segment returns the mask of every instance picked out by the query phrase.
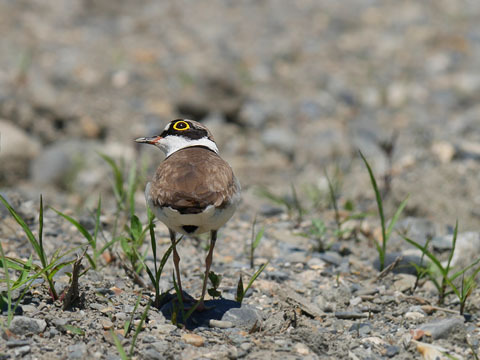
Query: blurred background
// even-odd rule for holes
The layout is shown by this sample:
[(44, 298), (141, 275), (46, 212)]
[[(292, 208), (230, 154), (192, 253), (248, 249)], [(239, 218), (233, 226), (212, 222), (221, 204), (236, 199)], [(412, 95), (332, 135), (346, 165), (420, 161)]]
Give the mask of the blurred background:
[(37, 200), (41, 192), (49, 202), (78, 209), (95, 204), (101, 191), (111, 191), (111, 169), (97, 153), (102, 153), (126, 164), (136, 163), (146, 179), (162, 159), (161, 151), (133, 143), (135, 137), (159, 134), (168, 121), (182, 116), (204, 122), (214, 134), (222, 154), (231, 164), (244, 187), (244, 206), (252, 212), (267, 209), (255, 189), (262, 186), (278, 196), (291, 196), (292, 183), (302, 202), (313, 202), (328, 191), (324, 170), (336, 181), (343, 203), (352, 199), (358, 204), (373, 197), (368, 174), (358, 154), (359, 148), (369, 160), (379, 179), (388, 178), (390, 203), (395, 206), (410, 193), (406, 213), (452, 224), (458, 216), (463, 229), (476, 227), (480, 214), (479, 167), (480, 153), (480, 3), (472, 0), (392, 1), (361, 0), (349, 1), (312, 0), (292, 1), (256, 0), (163, 1), (53, 0), (22, 1), (0, 0), (0, 190), (11, 198), (20, 193), (22, 198)]

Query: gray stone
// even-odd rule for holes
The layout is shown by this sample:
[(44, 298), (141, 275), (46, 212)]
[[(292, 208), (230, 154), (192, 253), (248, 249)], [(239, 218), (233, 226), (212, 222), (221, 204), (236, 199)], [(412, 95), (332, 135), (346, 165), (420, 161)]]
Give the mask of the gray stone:
[(239, 117), (241, 122), (247, 125), (255, 128), (259, 128), (264, 126), (270, 115), (268, 111), (263, 104), (255, 101), (246, 101), (242, 106)]
[(40, 143), (35, 139), (30, 136), (20, 128), (5, 120), (0, 120), (0, 160), (4, 166), (4, 161), (15, 158), (30, 159), (38, 155), (41, 148)]
[(433, 339), (448, 338), (452, 335), (453, 332), (457, 333), (465, 330), (466, 329), (463, 317), (452, 317), (421, 325), (419, 329), (420, 330), (424, 331), (426, 335), (432, 337)]
[(84, 153), (85, 149), (79, 141), (71, 141), (65, 142), (61, 141), (51, 145), (43, 151), (41, 155), (33, 161), (30, 170), (33, 181), (38, 184), (60, 183), (73, 169), (73, 168), (80, 158)]
[(70, 359), (82, 359), (86, 358), (88, 350), (86, 344), (82, 342), (72, 345), (68, 346), (68, 353), (67, 358)]
[(324, 261), (333, 265), (338, 266), (342, 263), (342, 258), (338, 253), (331, 251), (327, 251), (327, 252), (319, 254), (320, 259)]
[(259, 327), (261, 325), (262, 319), (259, 313), (255, 308), (251, 306), (246, 304), (242, 304), (241, 308), (231, 308), (223, 315), (221, 320), (230, 322), (237, 327), (238, 327), (250, 330), (256, 323)]
[(42, 333), (45, 329), (47, 325), (46, 321), (41, 319), (34, 319), (22, 316), (16, 316), (12, 321), (9, 328), (11, 332), (15, 334), (20, 335), (31, 333), (37, 334)]
[(400, 352), (400, 350), (398, 346), (390, 345), (386, 347), (386, 356), (388, 357), (392, 357), (396, 355)]
[(421, 245), (424, 245), (429, 237), (433, 237), (445, 234), (446, 230), (444, 226), (439, 225), (427, 219), (421, 218), (410, 217), (406, 217), (406, 218), (399, 220), (395, 226), (395, 229), (399, 231), (399, 233), (405, 233), (408, 237)]
[(275, 148), (291, 156), (294, 152), (296, 144), (296, 137), (292, 136), (292, 132), (285, 128), (276, 127), (265, 130), (262, 135), (262, 140), (264, 144), (268, 147)]
[(368, 316), (368, 314), (361, 313), (353, 311), (340, 311), (342, 312), (337, 312), (335, 313), (335, 317), (339, 319), (356, 319), (367, 318)]
[(16, 357), (20, 357), (24, 356), (29, 353), (30, 353), (31, 349), (31, 347), (27, 345), (15, 349), (14, 353)]
[(148, 348), (142, 352), (142, 358), (148, 360), (161, 360), (165, 359), (165, 356), (163, 355), (164, 354), (157, 351), (157, 350), (151, 347), (149, 348)]
[(10, 340), (6, 342), (6, 346), (9, 348), (13, 348), (23, 346), (29, 345), (30, 343), (30, 341), (28, 340)]
[[(398, 263), (396, 267), (391, 271), (396, 274), (402, 273), (407, 274), (416, 275), (417, 271), (415, 267), (412, 263), (420, 266), (424, 266), (427, 264), (427, 260), (415, 255), (407, 255), (400, 253), (394, 252), (396, 253), (389, 253), (385, 255), (385, 260), (384, 266), (386, 267), (393, 263), (399, 256), (401, 259)], [(376, 269), (380, 271), (380, 263), (378, 258), (376, 258), (373, 264)]]
[(224, 321), (212, 319), (209, 322), (209, 326), (213, 328), (221, 328), (225, 329), (233, 327), (233, 323), (229, 321)]
[[(452, 258), (451, 265), (456, 267), (463, 268), (469, 265), (475, 261), (478, 257), (480, 253), (480, 232), (464, 232), (462, 233), (458, 233), (457, 236), (456, 245), (454, 254)], [(452, 235), (446, 237), (450, 237), (451, 242), (452, 240)]]

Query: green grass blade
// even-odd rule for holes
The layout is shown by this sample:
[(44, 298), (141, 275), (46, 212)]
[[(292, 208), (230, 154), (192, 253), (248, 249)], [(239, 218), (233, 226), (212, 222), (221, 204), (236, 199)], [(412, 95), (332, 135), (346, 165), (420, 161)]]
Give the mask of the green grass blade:
[(133, 216), (135, 215), (135, 193), (137, 186), (137, 179), (136, 175), (137, 171), (137, 167), (135, 163), (131, 166), (129, 173), (128, 183), (127, 190), (129, 205), (130, 211), (130, 215)]
[(262, 240), (264, 233), (265, 230), (263, 226), (258, 233), (257, 233), (254, 241), (251, 248), (256, 249), (260, 243), (261, 239)]
[[(385, 242), (387, 237), (386, 234), (385, 220), (382, 200), (378, 186), (372, 170), (368, 162), (361, 151), (359, 151), (359, 153), (361, 157), (367, 168), (372, 186), (374, 190), (378, 209), (381, 222), (382, 234), (383, 242)], [(385, 250), (384, 246), (382, 249)]]
[(475, 266), (479, 263), (480, 263), (480, 258), (479, 258), (472, 263), (466, 267), (460, 270), (453, 274), (450, 278), (451, 281), (453, 281), (458, 277), (463, 274), (467, 271), (471, 269), (471, 268)]
[(239, 280), (237, 286), (237, 288), (235, 300), (240, 303), (242, 303), (244, 295), (244, 289), (242, 277), (240, 274)]
[(114, 176), (114, 186), (113, 188), (118, 204), (121, 204), (123, 200), (125, 195), (123, 185), (123, 175), (115, 161), (109, 156), (105, 154), (101, 153), (99, 153), (99, 157), (100, 156), (109, 164), (112, 169)]
[(144, 322), (148, 314), (151, 304), (149, 301), (143, 313), (140, 321), (137, 327), (134, 335), (132, 341), (129, 354), (131, 356), (133, 355), (134, 349), (137, 339), (138, 336), (142, 328)]
[(118, 352), (121, 359), (124, 360), (129, 360), (129, 358), (118, 337), (113, 330), (114, 329), (110, 329), (110, 333), (111, 335)]
[(265, 269), (269, 262), (267, 261), (266, 263), (262, 265), (252, 277), (249, 282), (244, 292), (245, 295), (246, 293), (253, 284), (254, 282), (263, 271)]
[(399, 218), (407, 203), (409, 197), (407, 195), (407, 198), (403, 200), (401, 204), (400, 204), (390, 222), (388, 227), (386, 231), (386, 236), (387, 242), (393, 230), (395, 225), (397, 222)]
[(12, 298), (11, 281), (9, 271), (8, 263), (7, 263), (5, 255), (2, 244), (0, 242), (0, 253), (2, 262), (2, 266), (4, 270), (6, 283), (7, 287), (7, 310), (8, 308), (7, 317), (7, 326), (10, 326), (11, 321), (12, 321), (14, 313), (11, 308)]
[(20, 216), (6, 200), (3, 196), (0, 195), (0, 200), (10, 213), (15, 220), (22, 228), (29, 241), (33, 247), (43, 266), (47, 265), (43, 263), (45, 260), (42, 249), (40, 245), (30, 229), (25, 222)]
[(134, 308), (131, 314), (130, 319), (126, 322), (124, 330), (125, 330), (125, 337), (128, 335), (132, 328), (132, 326), (135, 314), (137, 310), (142, 297), (140, 294), (137, 298)]
[(42, 259), (41, 260), (43, 266), (45, 267), (46, 265), (46, 257), (45, 252), (43, 246), (43, 225), (44, 221), (43, 210), (43, 198), (41, 194), (40, 196), (40, 200), (39, 219), (39, 247), (40, 245)]
[(95, 246), (95, 242), (91, 234), (86, 230), (84, 226), (79, 223), (78, 221), (67, 215), (53, 208), (52, 208), (56, 213), (68, 221), (77, 228), (77, 229), (85, 238), (89, 244), (89, 245), (93, 247)]
[(101, 196), (99, 196), (96, 213), (95, 220), (95, 225), (93, 239), (93, 243), (95, 246), (91, 249), (96, 253), (96, 244), (98, 232), (100, 228), (101, 207)]
[(444, 274), (445, 276), (445, 269), (437, 258), (425, 247), (421, 245), (407, 237), (402, 235), (405, 241), (406, 241), (415, 247), (422, 251), (422, 253), (428, 257), (439, 270), (443, 276)]
[(450, 269), (451, 261), (453, 257), (455, 251), (457, 238), (458, 230), (458, 219), (457, 219), (453, 234), (452, 245), (452, 249), (450, 252), (447, 263), (446, 270), (447, 275)]

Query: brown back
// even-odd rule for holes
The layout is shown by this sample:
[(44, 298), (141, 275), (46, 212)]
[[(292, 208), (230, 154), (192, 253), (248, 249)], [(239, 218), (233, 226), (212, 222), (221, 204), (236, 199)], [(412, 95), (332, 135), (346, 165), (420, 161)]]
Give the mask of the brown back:
[(200, 147), (188, 147), (174, 153), (162, 162), (157, 170), (151, 185), (150, 193), (155, 205), (172, 207), (182, 213), (198, 213), (210, 205), (221, 208), (229, 205), (229, 198), (239, 189), (232, 170), (228, 164), (214, 152), (206, 148)]

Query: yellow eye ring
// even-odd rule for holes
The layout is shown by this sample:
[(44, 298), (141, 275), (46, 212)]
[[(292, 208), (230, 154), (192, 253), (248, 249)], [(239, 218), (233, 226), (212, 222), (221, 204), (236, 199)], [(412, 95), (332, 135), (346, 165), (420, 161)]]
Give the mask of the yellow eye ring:
[(187, 122), (183, 121), (178, 121), (173, 125), (173, 129), (179, 131), (184, 131), (190, 129), (190, 125)]

